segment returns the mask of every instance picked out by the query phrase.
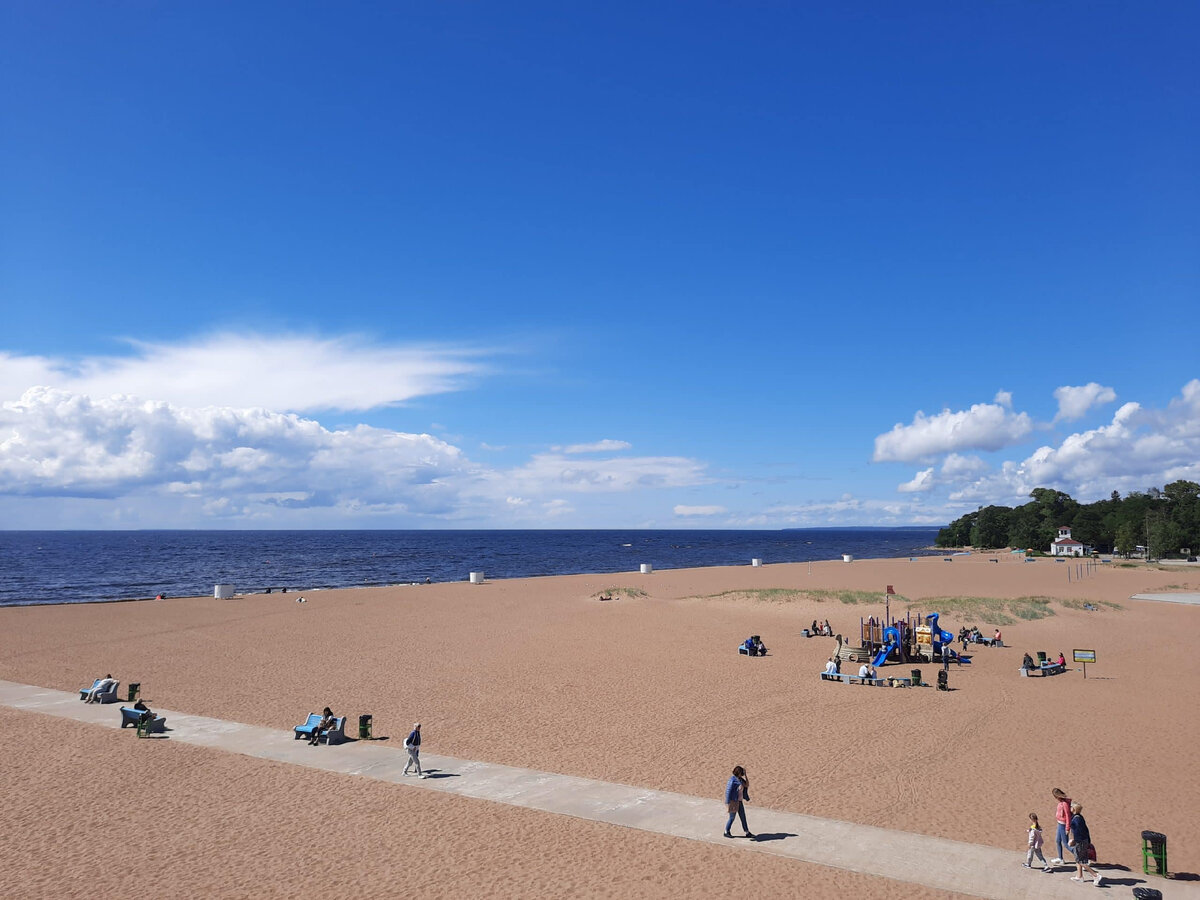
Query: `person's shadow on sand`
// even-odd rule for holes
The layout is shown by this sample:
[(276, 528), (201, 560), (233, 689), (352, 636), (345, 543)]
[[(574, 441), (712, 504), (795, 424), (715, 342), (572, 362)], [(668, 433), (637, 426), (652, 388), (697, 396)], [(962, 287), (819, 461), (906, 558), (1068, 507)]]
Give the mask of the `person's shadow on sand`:
[(426, 768), (424, 771), (426, 779), (432, 779), (454, 777), (461, 777), (459, 773), (447, 772), (435, 769), (430, 769)]
[(759, 832), (756, 835), (755, 843), (759, 843), (771, 841), (779, 841), (787, 838), (799, 836), (794, 833), (779, 832), (777, 833), (765, 833)]

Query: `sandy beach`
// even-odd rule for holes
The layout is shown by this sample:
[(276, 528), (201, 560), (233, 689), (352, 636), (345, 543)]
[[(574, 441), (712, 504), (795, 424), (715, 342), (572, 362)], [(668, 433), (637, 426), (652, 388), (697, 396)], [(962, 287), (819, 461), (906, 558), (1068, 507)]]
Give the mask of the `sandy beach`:
[[(106, 672), (140, 683), (151, 705), (287, 729), (324, 704), (345, 715), (373, 714), (376, 734), (398, 742), (418, 718), (431, 752), (717, 798), (732, 764), (748, 767), (759, 806), (1021, 850), (1029, 811), (1038, 812), (1053, 848), (1053, 786), (1082, 801), (1102, 861), (1141, 871), (1140, 832), (1148, 827), (1168, 834), (1173, 871), (1200, 872), (1200, 787), (1193, 778), (1200, 695), (1196, 606), (1129, 600), (1137, 592), (1200, 590), (1200, 569), (1109, 565), (1069, 582), (1075, 564), (985, 555), (792, 564), (375, 588), (297, 594), (1, 609), (0, 678), (70, 691)], [(6, 754), (1, 784), (21, 800), (0, 812), (0, 835), (13, 847), (4, 896), (118, 895), (134, 860), (152, 864), (162, 889), (225, 896), (294, 895), (305, 888), (335, 895), (388, 896), (416, 883), (427, 896), (705, 896), (736, 890), (749, 877), (767, 893), (872, 897), (931, 897), (945, 894), (866, 876), (474, 800), (436, 796), (329, 774), (9, 711), (18, 752)], [(1007, 648), (978, 648), (972, 666), (950, 670), (951, 692), (852, 687), (816, 678), (835, 642), (800, 634), (812, 619), (829, 619), (836, 632), (856, 635), (860, 617), (883, 615), (882, 603), (847, 603), (819, 592), (881, 591), (890, 583), (903, 598), (891, 610), (940, 611), (945, 629), (977, 624), (989, 634), (988, 618), (939, 597), (1052, 598), (1048, 617), (1001, 624)], [(1017, 677), (1023, 651), (1065, 652), (1094, 648), (1098, 663), (1050, 679)], [(736, 655), (736, 644), (750, 633), (761, 634), (772, 654), (761, 660)], [(76, 852), (100, 833), (110, 838), (111, 855)]]

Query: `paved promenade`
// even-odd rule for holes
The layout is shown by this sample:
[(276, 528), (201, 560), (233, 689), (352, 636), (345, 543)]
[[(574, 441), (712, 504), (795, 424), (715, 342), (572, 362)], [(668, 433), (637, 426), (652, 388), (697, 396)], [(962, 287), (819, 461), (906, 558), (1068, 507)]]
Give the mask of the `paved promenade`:
[[(1069, 881), (1074, 868), (1062, 867), (1051, 875), (1022, 868), (1024, 853), (758, 807), (748, 808), (751, 826), (761, 838), (756, 842), (720, 836), (726, 810), (718, 797), (696, 797), (570, 776), (422, 753), (422, 764), (431, 777), (423, 779), (401, 776), (407, 753), (393, 743), (358, 741), (315, 749), (285, 731), (156, 709), (167, 718), (167, 740), (396, 784), (408, 789), (444, 792), (726, 846), (735, 851), (767, 853), (876, 876), (985, 898), (1044, 898), (1050, 900), (1098, 892), (1094, 886)], [(0, 680), (0, 705), (112, 728), (120, 727), (119, 705), (83, 704), (75, 694)], [(1144, 884), (1163, 890), (1165, 898), (1200, 898), (1200, 885), (1145, 877), (1140, 873), (1101, 869), (1108, 883), (1095, 895), (1129, 897), (1131, 886)], [(725, 778), (717, 772), (713, 780), (719, 789)]]

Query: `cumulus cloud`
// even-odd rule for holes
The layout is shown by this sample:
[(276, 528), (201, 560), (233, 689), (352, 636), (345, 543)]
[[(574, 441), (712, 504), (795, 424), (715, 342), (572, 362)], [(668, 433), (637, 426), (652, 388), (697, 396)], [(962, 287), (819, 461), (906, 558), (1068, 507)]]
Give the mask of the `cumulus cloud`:
[(394, 513), (449, 519), (471, 514), (561, 517), (574, 510), (564, 495), (643, 490), (694, 485), (707, 481), (702, 463), (682, 457), (577, 458), (555, 453), (538, 454), (525, 464), (502, 470), (470, 461), (458, 447), (428, 434), (411, 434), (363, 425), (333, 430), (300, 415), (253, 408), (189, 407), (119, 395), (99, 399), (41, 386), (0, 405), (0, 495), (121, 499), (140, 494), (189, 503), (208, 516), (251, 516), (318, 507), (363, 514)]
[(917, 473), (911, 481), (902, 484), (897, 487), (897, 491), (901, 493), (906, 493), (923, 492), (931, 490), (934, 486), (935, 482), (934, 475), (934, 469), (931, 467)]
[(1057, 446), (1041, 446), (1024, 459), (1006, 461), (999, 469), (967, 483), (949, 495), (949, 500), (965, 502), (1023, 503), (1035, 487), (1050, 487), (1065, 491), (1080, 500), (1090, 502), (1116, 490), (1124, 492), (1165, 484), (1179, 479), (1200, 480), (1200, 379), (1189, 381), (1165, 409), (1147, 409), (1135, 402), (1123, 403), (1107, 425), (1069, 435)]
[(613, 452), (631, 449), (632, 445), (625, 441), (609, 439), (604, 439), (591, 443), (574, 444), (563, 448), (553, 448), (559, 451), (570, 454), (576, 454), (602, 452)]
[(673, 509), (674, 515), (679, 517), (710, 516), (718, 515), (726, 512), (726, 508), (718, 505), (699, 505), (695, 506), (683, 505), (675, 505)]
[(952, 453), (943, 460), (940, 471), (941, 478), (948, 481), (961, 480), (977, 476), (988, 469), (988, 465), (983, 460), (976, 456), (965, 456)]
[(1058, 411), (1054, 422), (1079, 420), (1094, 406), (1113, 402), (1118, 398), (1114, 388), (1103, 386), (1095, 382), (1090, 382), (1081, 386), (1063, 386), (1056, 389), (1053, 394), (1058, 403)]
[(457, 390), (487, 369), (484, 359), (495, 352), (461, 346), (380, 344), (353, 337), (264, 336), (249, 334), (217, 334), (185, 342), (152, 344), (130, 341), (131, 353), (118, 356), (93, 356), (77, 360), (0, 353), (0, 400), (13, 400), (35, 385), (93, 397), (131, 395), (154, 398), (181, 407), (255, 407), (294, 412), (325, 410), (359, 411), (399, 404), (417, 397)]
[(1032, 421), (1026, 413), (1013, 413), (1005, 403), (975, 404), (969, 410), (953, 411), (946, 409), (937, 415), (927, 416), (921, 411), (917, 412), (911, 425), (896, 424), (891, 431), (876, 437), (873, 460), (877, 462), (916, 462), (931, 459), (942, 454), (966, 450), (994, 451), (1018, 442), (1032, 431)]

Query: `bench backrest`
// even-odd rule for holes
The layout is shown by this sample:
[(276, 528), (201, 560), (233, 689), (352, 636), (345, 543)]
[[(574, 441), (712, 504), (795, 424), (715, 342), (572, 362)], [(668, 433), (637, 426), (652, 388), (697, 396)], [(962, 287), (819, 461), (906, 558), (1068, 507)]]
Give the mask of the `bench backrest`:
[(319, 724), (322, 718), (321, 714), (310, 713), (305, 726), (310, 727), (315, 726)]

